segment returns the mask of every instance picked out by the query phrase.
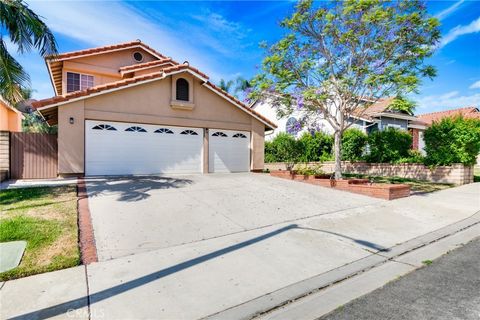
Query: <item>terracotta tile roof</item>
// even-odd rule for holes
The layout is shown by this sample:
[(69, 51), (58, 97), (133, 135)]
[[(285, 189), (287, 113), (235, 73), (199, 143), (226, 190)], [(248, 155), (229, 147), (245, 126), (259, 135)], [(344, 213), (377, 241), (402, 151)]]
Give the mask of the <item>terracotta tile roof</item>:
[(120, 67), (119, 70), (121, 72), (125, 72), (135, 70), (141, 68), (151, 67), (161, 65), (166, 63), (170, 63), (174, 65), (178, 65), (178, 63), (174, 61), (170, 58), (165, 58), (165, 59), (150, 61), (151, 62), (139, 63), (137, 64)]
[(239, 100), (225, 91), (219, 87), (210, 82), (207, 82), (206, 85), (208, 86), (219, 93), (227, 97), (231, 100), (232, 100), (237, 104), (239, 105), (248, 112), (251, 113), (264, 121), (270, 125), (273, 129), (278, 127), (277, 126), (277, 125), (259, 113), (253, 109), (249, 107)]
[(163, 59), (168, 58), (166, 57), (147, 45), (143, 43), (139, 40), (135, 40), (135, 41), (99, 47), (76, 51), (69, 52), (65, 53), (46, 57), (46, 60), (52, 60), (56, 61), (81, 56), (87, 55), (104, 52), (114, 50), (138, 46), (142, 47), (148, 51), (149, 51)]
[(420, 121), (424, 122), (428, 125), (431, 125), (435, 121), (439, 121), (444, 118), (458, 116), (460, 115), (466, 118), (475, 118), (480, 119), (480, 112), (478, 108), (473, 106), (471, 107), (467, 107), (448, 110), (417, 115)]
[(277, 127), (274, 123), (246, 105), (242, 102), (210, 82), (208, 80), (208, 76), (198, 70), (198, 69), (191, 67), (187, 64), (181, 64), (166, 68), (161, 71), (144, 75), (113, 82), (92, 87), (82, 91), (78, 91), (69, 93), (64, 96), (58, 96), (33, 102), (32, 106), (37, 109), (43, 107), (63, 102), (66, 102), (75, 98), (86, 97), (92, 94), (112, 89), (120, 88), (126, 86), (136, 83), (164, 77), (181, 70), (191, 70), (208, 81), (204, 84), (207, 86), (233, 101), (248, 113), (249, 113), (259, 118), (269, 125), (272, 129)]
[(427, 123), (424, 122), (419, 120), (411, 120), (409, 123), (409, 125), (427, 126)]

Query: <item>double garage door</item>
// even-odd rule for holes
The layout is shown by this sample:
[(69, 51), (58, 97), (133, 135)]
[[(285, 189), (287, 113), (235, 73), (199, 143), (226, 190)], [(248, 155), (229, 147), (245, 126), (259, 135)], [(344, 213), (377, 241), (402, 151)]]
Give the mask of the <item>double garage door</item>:
[(233, 131), (209, 129), (209, 151), (203, 150), (204, 129), (200, 128), (194, 128), (128, 123), (96, 121), (86, 120), (85, 125), (85, 169), (86, 175), (126, 175), (133, 174), (186, 173), (201, 173), (203, 166), (203, 152), (209, 152), (209, 172), (237, 172), (250, 171), (250, 133), (242, 131)]

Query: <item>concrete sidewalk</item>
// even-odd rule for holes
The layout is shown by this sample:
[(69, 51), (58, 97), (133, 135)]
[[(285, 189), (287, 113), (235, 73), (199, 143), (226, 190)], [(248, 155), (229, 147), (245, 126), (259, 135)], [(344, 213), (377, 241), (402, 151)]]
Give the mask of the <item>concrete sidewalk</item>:
[[(419, 247), (480, 222), (480, 191), (480, 184), (472, 184), (435, 193), (380, 203), (349, 210), (276, 224), (230, 235), (142, 253), (80, 267), (7, 282), (3, 285), (0, 295), (2, 302), (1, 319), (42, 319), (56, 315), (60, 318), (72, 318), (72, 313), (79, 318), (104, 319), (191, 319), (210, 318), (246, 319), (295, 297), (309, 292), (322, 283), (332, 282), (379, 264)], [(69, 286), (68, 296), (63, 290)]]

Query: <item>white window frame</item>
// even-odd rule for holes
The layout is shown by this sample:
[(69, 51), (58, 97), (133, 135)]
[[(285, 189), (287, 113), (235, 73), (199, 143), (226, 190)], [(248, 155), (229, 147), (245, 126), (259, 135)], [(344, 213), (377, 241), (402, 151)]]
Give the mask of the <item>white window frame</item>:
[(400, 125), (396, 124), (390, 124), (390, 123), (386, 125), (387, 128), (402, 129), (404, 128)]

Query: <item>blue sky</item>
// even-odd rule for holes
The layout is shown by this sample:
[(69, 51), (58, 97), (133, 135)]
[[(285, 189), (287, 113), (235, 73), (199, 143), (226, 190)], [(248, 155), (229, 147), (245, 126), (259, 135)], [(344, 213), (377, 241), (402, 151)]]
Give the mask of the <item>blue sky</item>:
[[(221, 78), (234, 79), (239, 75), (248, 78), (254, 75), (263, 55), (263, 50), (257, 45), (262, 41), (273, 42), (279, 39), (284, 31), (277, 23), (293, 11), (294, 2), (290, 1), (194, 1), (190, 2), (170, 1), (121, 2), (113, 1), (27, 1), (31, 8), (43, 17), (56, 36), (60, 52), (69, 51), (139, 39), (166, 55), (178, 61), (188, 60), (190, 64), (207, 73), (215, 83)], [(418, 102), (417, 113), (422, 113), (472, 105), (480, 106), (480, 1), (428, 1), (429, 12), (441, 19), (442, 44), (430, 61), (438, 69), (438, 75), (433, 81), (425, 80), (418, 95), (411, 97)], [(15, 55), (31, 75), (34, 97), (38, 99), (54, 96), (43, 59), (34, 54), (22, 56)]]

